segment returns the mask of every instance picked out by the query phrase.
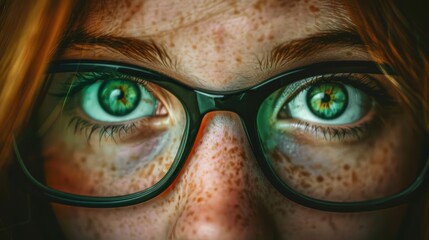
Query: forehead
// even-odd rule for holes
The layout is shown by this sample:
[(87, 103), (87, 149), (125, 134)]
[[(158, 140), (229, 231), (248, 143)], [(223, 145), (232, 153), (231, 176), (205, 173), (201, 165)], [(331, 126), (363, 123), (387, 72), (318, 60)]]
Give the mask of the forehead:
[(333, 4), (331, 1), (311, 0), (191, 0), (128, 0), (126, 1), (90, 1), (87, 9), (91, 13), (85, 19), (86, 27), (92, 30), (101, 30), (126, 35), (141, 35), (145, 36), (162, 34), (198, 25), (213, 24), (222, 24), (236, 22), (252, 24), (253, 30), (271, 26), (278, 22), (282, 22), (284, 30), (300, 28), (304, 30), (317, 20), (320, 28), (325, 24), (335, 25), (348, 23), (348, 19), (340, 0)]
[[(230, 84), (236, 84), (239, 78), (246, 79), (244, 84), (253, 85), (268, 75), (258, 70), (261, 59), (276, 46), (320, 32), (349, 27), (350, 23), (345, 10), (339, 2), (334, 3), (330, 1), (292, 0), (248, 0), (244, 1), (232, 0), (135, 0), (133, 1), (90, 1), (87, 7), (87, 13), (78, 23), (78, 28), (82, 31), (88, 32), (94, 35), (106, 35), (153, 41), (164, 48), (174, 60), (175, 69), (168, 68), (164, 69), (158, 65), (146, 66), (163, 72), (189, 84), (201, 87), (221, 90), (229, 87)], [(85, 53), (81, 52), (83, 58), (96, 58), (105, 59), (114, 55), (105, 52), (89, 51)], [(115, 56), (112, 60), (116, 60), (138, 64), (142, 64), (121, 56)], [(301, 62), (289, 62), (289, 68), (305, 64)], [(284, 71), (286, 69), (270, 69), (268, 76), (274, 72)], [(333, 52), (321, 52), (320, 55), (329, 55)]]

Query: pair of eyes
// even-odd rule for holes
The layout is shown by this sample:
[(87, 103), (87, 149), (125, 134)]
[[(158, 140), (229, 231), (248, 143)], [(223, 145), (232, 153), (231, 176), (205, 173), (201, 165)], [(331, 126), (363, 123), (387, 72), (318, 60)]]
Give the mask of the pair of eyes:
[[(296, 119), (314, 124), (338, 126), (350, 125), (365, 117), (375, 104), (374, 98), (360, 89), (347, 83), (357, 81), (358, 77), (350, 75), (344, 76), (331, 75), (329, 76), (320, 76), (301, 80), (280, 89), (271, 95), (275, 98), (272, 108), (272, 112), (279, 121), (290, 119)], [(154, 88), (147, 84), (142, 84), (135, 81), (123, 78), (114, 77), (110, 79), (98, 80), (83, 88), (79, 93), (79, 106), (88, 118), (99, 123), (116, 124), (154, 116), (164, 103), (157, 98), (159, 88)], [(360, 79), (361, 83), (366, 81)]]

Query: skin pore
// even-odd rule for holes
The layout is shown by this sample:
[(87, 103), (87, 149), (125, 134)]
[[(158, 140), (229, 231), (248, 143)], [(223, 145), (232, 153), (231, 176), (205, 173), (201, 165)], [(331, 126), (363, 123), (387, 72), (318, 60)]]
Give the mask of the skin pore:
[[(308, 38), (317, 35), (321, 39), (321, 33), (345, 33), (351, 29), (346, 11), (339, 4), (328, 1), (280, 1), (275, 0), (257, 1), (188, 1), (138, 0), (88, 4), (89, 14), (76, 24), (74, 31), (80, 38), (69, 44), (60, 59), (78, 59), (109, 60), (138, 65), (161, 72), (195, 88), (224, 91), (249, 87), (279, 73), (308, 64), (333, 60), (371, 60), (362, 46), (351, 41), (337, 40), (332, 43), (320, 42), (305, 52), (300, 45), (309, 43)], [(195, 151), (189, 158), (179, 178), (169, 190), (148, 202), (133, 206), (114, 209), (95, 209), (53, 205), (58, 220), (66, 236), (71, 239), (377, 239), (391, 239), (398, 233), (390, 229), (399, 229), (404, 212), (404, 207), (365, 213), (330, 213), (307, 208), (290, 201), (272, 187), (257, 165), (239, 118), (236, 114), (227, 112), (214, 112), (207, 115), (200, 130), (201, 136), (195, 143)], [(383, 118), (383, 127), (352, 143), (328, 142), (318, 138), (310, 140), (304, 134), (288, 142), (295, 149), (294, 153), (284, 158), (280, 165), (289, 167), (290, 175), (301, 180), (298, 185), (320, 194), (327, 194), (333, 188), (355, 189), (359, 194), (367, 187), (384, 181), (379, 179), (369, 179), (368, 175), (383, 171), (392, 175), (409, 159), (419, 159), (419, 144), (406, 143), (419, 137), (407, 125), (407, 119), (401, 115)], [(129, 183), (125, 175), (151, 174), (157, 177), (148, 181), (156, 181), (164, 174), (163, 170), (169, 166), (168, 155), (174, 155), (178, 143), (173, 140), (155, 153), (139, 145), (136, 140), (148, 137), (138, 131), (118, 142), (105, 140), (99, 144), (97, 137), (88, 141), (82, 140), (86, 134), (76, 134), (66, 128), (68, 119), (58, 124), (46, 133), (43, 153), (46, 159), (47, 179), (57, 179), (52, 183), (71, 192), (79, 186), (80, 181), (91, 181), (92, 188), (84, 190), (86, 194), (98, 193), (109, 195), (121, 194), (124, 186), (143, 187), (145, 183)], [(152, 145), (159, 145), (165, 138), (178, 135), (182, 129), (179, 115), (159, 117)], [(311, 158), (320, 162), (337, 161), (345, 156), (349, 164), (339, 165), (334, 176), (314, 174), (303, 164)], [(135, 162), (118, 164), (117, 159), (144, 161), (149, 154), (156, 155), (156, 160), (138, 168)], [(64, 162), (76, 166), (76, 172), (48, 170), (60, 168)], [(368, 169), (370, 165), (372, 171), (355, 170), (355, 163), (363, 160), (367, 161), (359, 167)], [(177, 109), (177, 102), (173, 101), (165, 109)], [(290, 163), (304, 163), (292, 170)], [(149, 50), (156, 44), (161, 51)], [(79, 169), (92, 169), (78, 174)], [(167, 126), (174, 126), (174, 130), (166, 130)]]

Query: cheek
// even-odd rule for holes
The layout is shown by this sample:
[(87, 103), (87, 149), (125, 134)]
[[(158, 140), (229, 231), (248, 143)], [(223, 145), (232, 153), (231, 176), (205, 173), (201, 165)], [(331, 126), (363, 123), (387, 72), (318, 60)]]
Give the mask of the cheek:
[(406, 211), (405, 207), (399, 207), (381, 211), (358, 213), (335, 213), (320, 211), (303, 207), (294, 203), (291, 203), (284, 199), (278, 199), (278, 202), (272, 201), (269, 205), (270, 213), (279, 232), (279, 239), (375, 239), (395, 239), (400, 230), (401, 223)]
[(105, 240), (128, 239), (167, 239), (168, 227), (172, 223), (168, 216), (172, 210), (164, 205), (162, 201), (153, 201), (147, 202), (143, 205), (137, 205), (123, 208), (105, 209), (80, 208), (61, 205), (53, 204), (53, 208), (65, 236), (69, 239), (101, 239)]
[[(77, 136), (71, 135), (68, 131), (64, 131), (49, 137), (44, 143), (43, 153), (44, 163), (44, 174), (47, 184), (53, 188), (63, 191), (82, 195), (97, 196), (115, 196), (128, 194), (142, 191), (156, 184), (161, 178), (165, 176), (171, 165), (174, 160), (180, 141), (176, 138), (170, 137), (170, 132), (159, 132), (156, 137), (151, 137), (139, 142), (123, 144), (118, 142), (113, 144), (94, 141), (90, 142), (86, 140), (74, 141)], [(51, 142), (49, 139), (55, 139)]]
[(278, 149), (273, 152), (274, 165), (277, 173), (282, 179), (296, 190), (302, 193), (315, 198), (334, 201), (360, 201), (373, 199), (387, 196), (397, 193), (405, 188), (413, 181), (417, 171), (417, 166), (409, 163), (408, 158), (409, 154), (398, 151), (398, 147), (387, 142), (382, 142), (377, 144), (377, 148), (371, 148), (367, 145), (359, 149), (360, 150), (343, 148), (341, 150), (313, 149), (309, 147), (301, 146), (296, 148), (299, 153), (299, 157), (288, 156)]
[(409, 139), (414, 139), (417, 135), (407, 130), (399, 124), (392, 124), (383, 131), (375, 136), (366, 138), (353, 144), (323, 144), (309, 143), (303, 144), (292, 137), (288, 138), (281, 136), (277, 138), (279, 144), (270, 151), (270, 158), (274, 168), (279, 177), (295, 190), (301, 193), (314, 198), (331, 201), (363, 201), (386, 197), (400, 192), (410, 185), (419, 173), (421, 166), (419, 159), (420, 147), (411, 145)]

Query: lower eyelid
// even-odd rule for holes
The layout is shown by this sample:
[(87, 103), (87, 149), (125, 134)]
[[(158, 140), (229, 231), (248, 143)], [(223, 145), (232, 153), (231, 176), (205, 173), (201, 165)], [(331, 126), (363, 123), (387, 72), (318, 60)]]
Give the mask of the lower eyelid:
[(313, 143), (319, 146), (322, 144), (331, 144), (340, 143), (338, 144), (353, 143), (362, 140), (376, 133), (373, 130), (379, 129), (384, 118), (379, 114), (374, 107), (369, 114), (359, 121), (355, 123), (341, 126), (318, 125), (318, 124), (306, 122), (298, 119), (288, 119), (277, 122), (275, 126), (276, 129), (283, 134), (300, 140), (308, 144)]
[(111, 124), (103, 122), (97, 122), (91, 119), (88, 119), (85, 114), (79, 111), (80, 110), (76, 110), (68, 114), (70, 119), (68, 123), (68, 127), (71, 127), (75, 134), (81, 133), (86, 135), (86, 138), (90, 141), (94, 134), (97, 135), (97, 141), (100, 140), (100, 134), (108, 136), (122, 135), (120, 137), (121, 142), (127, 141), (133, 138), (137, 135), (143, 139), (147, 137), (151, 137), (149, 133), (156, 132), (166, 131), (171, 125), (171, 121), (169, 115), (162, 115), (151, 117), (136, 119), (125, 122), (115, 124)]
[(149, 119), (144, 119), (144, 121), (137, 121), (133, 123), (133, 133), (123, 137), (121, 140), (121, 143), (128, 143), (137, 141), (141, 141), (145, 139), (154, 138), (158, 137), (163, 134), (166, 134), (171, 126), (170, 120), (168, 116), (159, 116)]

